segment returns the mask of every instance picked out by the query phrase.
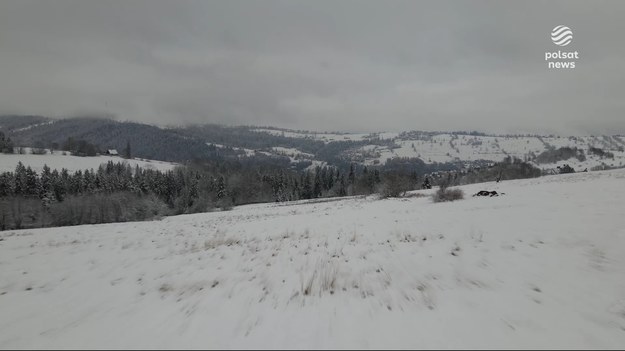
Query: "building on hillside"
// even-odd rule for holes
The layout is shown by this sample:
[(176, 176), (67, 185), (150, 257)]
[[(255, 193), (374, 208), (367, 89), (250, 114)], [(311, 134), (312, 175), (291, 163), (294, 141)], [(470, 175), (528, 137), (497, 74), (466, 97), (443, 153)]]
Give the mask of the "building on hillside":
[(106, 152), (107, 155), (114, 156), (119, 156), (119, 154), (117, 150), (115, 149), (108, 149)]

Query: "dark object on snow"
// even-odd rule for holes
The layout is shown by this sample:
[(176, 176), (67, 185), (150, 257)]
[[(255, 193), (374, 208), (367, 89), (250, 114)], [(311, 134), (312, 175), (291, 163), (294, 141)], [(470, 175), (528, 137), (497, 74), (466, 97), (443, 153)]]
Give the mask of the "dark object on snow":
[(574, 168), (573, 168), (567, 164), (566, 164), (561, 167), (559, 166), (556, 168), (558, 169), (560, 174), (575, 173), (575, 172)]
[[(499, 196), (501, 194), (499, 194), (495, 191), (489, 191), (481, 190), (483, 191), (479, 191), (475, 194), (472, 196), (487, 196), (491, 197), (495, 196)], [(501, 193), (502, 196), (505, 193)]]

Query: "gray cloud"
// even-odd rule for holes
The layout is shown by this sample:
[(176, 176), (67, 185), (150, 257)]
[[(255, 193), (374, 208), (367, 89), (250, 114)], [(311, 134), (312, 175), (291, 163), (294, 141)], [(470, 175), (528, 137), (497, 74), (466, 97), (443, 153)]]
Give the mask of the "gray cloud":
[[(478, 130), (496, 132), (554, 132), (564, 134), (625, 133), (624, 115), (625, 71), (624, 25), (620, 15), (625, 9), (625, 3), (618, 1), (551, 1), (547, 2), (457, 1), (184, 1), (136, 1), (5, 0), (0, 2), (0, 112), (63, 116), (81, 114), (114, 114), (120, 119), (162, 124), (194, 122), (269, 125), (300, 129), (362, 131), (422, 129), (427, 130)], [(556, 50), (580, 52), (575, 69), (548, 70), (543, 53)], [(550, 30), (561, 23), (573, 28), (573, 43), (561, 49), (550, 41)]]

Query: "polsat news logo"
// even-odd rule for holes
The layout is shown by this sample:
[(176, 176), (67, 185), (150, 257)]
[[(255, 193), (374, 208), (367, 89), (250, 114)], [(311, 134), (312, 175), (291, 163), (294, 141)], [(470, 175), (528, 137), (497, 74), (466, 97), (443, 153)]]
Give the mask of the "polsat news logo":
[[(579, 55), (578, 51), (563, 51), (559, 50), (551, 52), (552, 51), (545, 52), (545, 60), (547, 63), (549, 69), (571, 69), (575, 68), (575, 60), (579, 59)], [(573, 34), (572, 29), (564, 25), (557, 25), (551, 32), (551, 39), (554, 44), (558, 46), (564, 47), (570, 44), (573, 40)]]

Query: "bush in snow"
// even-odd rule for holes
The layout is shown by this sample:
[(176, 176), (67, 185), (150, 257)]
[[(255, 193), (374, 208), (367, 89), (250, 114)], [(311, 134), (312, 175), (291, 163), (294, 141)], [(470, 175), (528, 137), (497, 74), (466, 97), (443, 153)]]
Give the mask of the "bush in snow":
[(412, 190), (410, 184), (409, 179), (399, 174), (393, 173), (389, 173), (384, 175), (384, 180), (380, 188), (380, 194), (382, 198), (395, 197), (399, 197), (404, 195), (407, 191)]
[(432, 196), (434, 202), (440, 202), (453, 201), (457, 200), (464, 199), (464, 192), (460, 189), (449, 189), (445, 186), (441, 186), (438, 191), (434, 194)]

